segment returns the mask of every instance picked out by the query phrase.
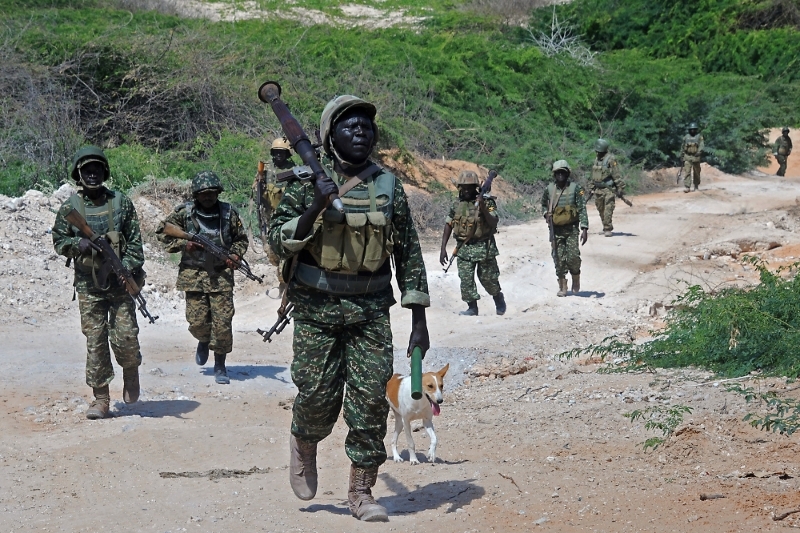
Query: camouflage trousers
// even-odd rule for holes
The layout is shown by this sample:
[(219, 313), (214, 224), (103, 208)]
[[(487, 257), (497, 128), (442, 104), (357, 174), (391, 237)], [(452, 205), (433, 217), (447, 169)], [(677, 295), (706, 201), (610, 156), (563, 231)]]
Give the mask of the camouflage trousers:
[(139, 330), (136, 315), (135, 305), (127, 292), (114, 291), (106, 293), (77, 293), (81, 320), (81, 329), (87, 340), (86, 382), (92, 389), (107, 386), (114, 378), (109, 342), (117, 362), (123, 368), (138, 367), (142, 361), (138, 339)]
[(392, 333), (388, 313), (369, 321), (346, 325), (332, 325), (309, 321), (295, 322), (293, 345), (294, 357), (291, 367), (291, 376), (299, 391), (294, 401), (291, 431), (295, 437), (313, 443), (318, 442), (330, 435), (343, 406), (343, 415), (349, 431), (345, 441), (346, 454), (354, 465), (367, 468), (383, 465), (387, 457), (384, 441), (387, 430), (388, 403), (386, 399), (386, 386), (393, 373), (393, 354)]
[(691, 161), (685, 161), (683, 169), (684, 179), (684, 188), (691, 188), (692, 182), (695, 186), (699, 186), (700, 182), (700, 178), (701, 168), (699, 161), (695, 162)]
[(570, 225), (568, 226), (557, 226), (554, 228), (556, 247), (556, 257), (555, 268), (558, 279), (565, 278), (567, 273), (575, 275), (580, 275), (581, 261), (579, 246), (580, 229), (578, 225)]
[(776, 159), (779, 164), (779, 168), (776, 175), (781, 177), (785, 176), (785, 173), (787, 169), (787, 156), (778, 154), (776, 155)]
[(499, 283), (499, 269), (496, 257), (491, 257), (481, 261), (474, 261), (458, 257), (457, 262), (458, 274), (460, 279), (461, 297), (464, 302), (470, 302), (479, 300), (480, 298), (475, 280), (475, 273), (477, 267), (477, 277), (481, 284), (488, 293), (493, 296), (501, 292), (501, 287)]
[(186, 303), (186, 318), (189, 324), (189, 331), (199, 342), (209, 342), (209, 349), (214, 352), (227, 354), (232, 351), (233, 338), (232, 331), (232, 319), (234, 315), (233, 291), (207, 293), (196, 291), (186, 291), (185, 295)]
[(597, 209), (603, 225), (603, 231), (613, 231), (613, 224), (612, 219), (615, 206), (615, 202), (616, 196), (613, 188), (598, 188), (594, 190), (595, 200), (595, 205)]

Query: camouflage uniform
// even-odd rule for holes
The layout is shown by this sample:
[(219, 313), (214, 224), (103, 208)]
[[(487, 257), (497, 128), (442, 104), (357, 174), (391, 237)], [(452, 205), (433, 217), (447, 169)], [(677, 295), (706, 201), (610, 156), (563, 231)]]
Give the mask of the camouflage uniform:
[[(461, 297), (464, 302), (474, 302), (480, 299), (475, 280), (476, 269), (478, 279), (489, 295), (494, 296), (499, 294), (502, 290), (499, 281), (499, 268), (496, 258), (499, 254), (494, 235), (488, 237), (479, 241), (472, 240), (463, 244), (458, 251), (457, 258), (458, 275), (460, 279)], [(473, 202), (459, 202), (451, 209), (445, 223), (452, 226), (457, 210), (463, 208), (462, 204), (468, 204), (466, 208), (471, 208)], [(497, 207), (494, 199), (489, 198), (485, 200), (487, 210), (491, 213), (496, 214)]]
[[(309, 443), (317, 443), (329, 435), (342, 407), (349, 432), (345, 442), (346, 453), (355, 466), (365, 468), (377, 467), (386, 461), (384, 442), (389, 407), (385, 397), (385, 387), (392, 374), (393, 355), (389, 308), (396, 303), (391, 284), (373, 292), (339, 295), (300, 283), (296, 275), (288, 282), (288, 298), (294, 305), (295, 330), (293, 344), (292, 378), (299, 390), (293, 406), (292, 435)], [(413, 223), (402, 183), (385, 170), (378, 169), (367, 181), (394, 179), (391, 222), (392, 251), (402, 306), (430, 305), (425, 267), (416, 230)], [(314, 198), (313, 184), (294, 180), (287, 185), (283, 197), (270, 222), (269, 242), (276, 254), (285, 260), (298, 256), (298, 267), (317, 264), (309, 250), (314, 237), (322, 230), (318, 227), (302, 240), (294, 239), (298, 219), (311, 205)], [(374, 276), (391, 276), (390, 261), (385, 260)], [(363, 180), (349, 194), (367, 194), (369, 187)], [(333, 179), (341, 185), (345, 180), (333, 173)], [(333, 277), (334, 272), (322, 271)]]
[(601, 160), (595, 159), (592, 169), (591, 180), (591, 187), (595, 197), (595, 205), (601, 218), (604, 233), (613, 231), (613, 224), (612, 219), (615, 206), (615, 200), (618, 192), (621, 193), (624, 189), (625, 185), (620, 174), (619, 167), (614, 157), (611, 153), (607, 153)]
[(702, 134), (692, 135), (687, 133), (682, 140), (681, 152), (684, 163), (683, 171), (684, 177), (684, 185), (685, 189), (690, 189), (693, 182), (696, 189), (700, 184), (701, 162), (701, 155), (704, 149), (704, 140)]
[[(121, 249), (121, 262), (141, 284), (144, 278), (143, 266), (144, 259), (140, 227), (135, 208), (129, 198), (120, 192), (105, 189), (99, 201), (95, 202), (80, 192), (65, 202), (57, 214), (52, 231), (55, 252), (75, 261), (74, 287), (78, 297), (82, 331), (87, 340), (86, 382), (90, 387), (98, 389), (108, 385), (115, 378), (109, 347), (109, 341), (117, 362), (123, 369), (139, 367), (142, 360), (138, 338), (138, 326), (134, 302), (112, 273), (107, 290), (96, 286), (91, 267), (87, 268), (81, 265), (81, 260), (91, 257), (91, 252), (82, 257), (78, 245), (82, 237), (78, 230), (63, 218), (77, 205), (79, 212), (84, 209), (86, 221), (95, 233), (102, 236), (110, 231), (119, 231), (124, 243)], [(114, 228), (109, 228), (108, 210), (112, 210)]]
[(216, 353), (225, 354), (232, 352), (233, 337), (232, 332), (232, 319), (234, 315), (233, 293), (234, 281), (233, 271), (220, 262), (212, 262), (210, 274), (205, 267), (206, 254), (202, 251), (194, 252), (185, 252), (186, 241), (163, 234), (164, 224), (171, 223), (185, 231), (195, 233), (202, 232), (218, 245), (229, 248), (230, 253), (243, 257), (247, 250), (249, 241), (237, 210), (230, 204), (218, 201), (216, 207), (207, 213), (195, 202), (181, 204), (162, 222), (156, 232), (158, 238), (165, 246), (167, 253), (182, 253), (176, 286), (177, 290), (185, 291), (186, 313), (190, 333), (200, 342), (209, 342), (209, 349)]
[(792, 140), (788, 135), (788, 131), (777, 138), (774, 144), (774, 154), (779, 165), (777, 173), (778, 176), (784, 176), (787, 168), (787, 160), (792, 150)]
[(541, 200), (542, 213), (548, 212), (552, 194), (557, 200), (557, 206), (575, 206), (578, 211), (578, 221), (572, 224), (554, 226), (556, 256), (558, 260), (555, 264), (556, 275), (560, 279), (565, 278), (568, 271), (571, 275), (580, 275), (581, 261), (579, 245), (580, 230), (588, 229), (588, 217), (586, 209), (586, 192), (579, 184), (574, 183), (574, 194), (569, 194), (570, 182), (568, 181), (564, 189), (557, 189), (556, 183), (552, 183), (546, 187)]

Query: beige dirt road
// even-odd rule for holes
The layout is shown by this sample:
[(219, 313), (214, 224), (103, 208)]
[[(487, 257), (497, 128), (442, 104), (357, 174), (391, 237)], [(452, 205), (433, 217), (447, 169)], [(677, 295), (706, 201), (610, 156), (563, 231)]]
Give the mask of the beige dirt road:
[[(750, 408), (705, 372), (679, 370), (637, 375), (598, 374), (596, 363), (558, 360), (558, 353), (615, 334), (636, 338), (661, 322), (661, 308), (689, 282), (711, 286), (752, 282), (754, 273), (735, 259), (747, 251), (788, 263), (800, 257), (800, 180), (762, 175), (730, 176), (706, 167), (700, 193), (683, 194), (680, 188), (633, 198), (634, 207), (618, 206), (613, 238), (598, 236), (598, 216), (592, 207), (590, 239), (584, 248), (583, 291), (579, 296), (559, 298), (543, 222), (504, 227), (499, 235), (501, 279), (510, 309), (504, 317), (492, 315), (489, 297), (480, 301), (481, 317), (461, 317), (456, 273), (442, 274), (435, 243), (425, 248), (433, 304), (428, 316), (433, 346), (424, 365), (432, 370), (451, 363), (442, 415), (435, 420), (439, 443), (437, 464), (389, 463), (382, 467), (375, 493), (392, 514), (389, 524), (361, 524), (350, 517), (345, 504), (348, 462), (342, 450), (346, 427), (340, 422), (320, 448), (320, 491), (312, 503), (296, 500), (287, 485), (288, 433), (294, 389), (287, 369), (291, 355), (291, 329), (267, 345), (253, 331), (272, 323), (277, 302), (264, 296), (264, 288), (238, 280), (235, 351), (230, 357), (231, 385), (214, 385), (209, 368), (198, 368), (192, 360), (193, 342), (183, 323), (181, 295), (173, 291), (175, 266), (150, 246), (148, 302), (160, 319), (156, 325), (141, 325), (143, 400), (127, 407), (120, 400), (121, 379), (112, 382), (113, 418), (90, 422), (83, 418), (90, 392), (83, 382), (84, 347), (66, 268), (48, 249), (53, 200), (32, 195), (24, 202), (0, 201), (0, 274), (0, 364), (3, 370), (0, 382), (0, 532), (253, 532), (436, 531), (444, 533), (541, 531), (664, 532), (770, 531), (797, 524), (793, 517), (774, 522), (770, 514), (800, 507), (797, 440), (760, 432), (740, 421)], [(654, 405), (687, 405), (694, 409), (665, 447), (645, 453), (639, 444), (654, 434), (623, 417), (624, 413)], [(406, 310), (393, 310), (397, 369), (406, 372), (405, 347), (411, 317)], [(789, 388), (784, 379), (761, 380), (760, 387)], [(413, 433), (419, 451), (428, 451), (425, 431)], [(158, 213), (141, 199), (137, 207), (152, 220)], [(724, 498), (700, 501), (702, 493), (723, 494)]]

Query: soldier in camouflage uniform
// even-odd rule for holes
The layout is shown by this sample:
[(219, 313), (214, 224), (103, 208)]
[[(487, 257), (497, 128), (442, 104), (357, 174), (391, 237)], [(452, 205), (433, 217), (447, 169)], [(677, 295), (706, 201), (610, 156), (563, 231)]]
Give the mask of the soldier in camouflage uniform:
[(694, 185), (694, 191), (698, 190), (700, 179), (701, 165), (700, 167), (702, 153), (704, 149), (704, 141), (703, 136), (699, 133), (699, 129), (696, 123), (691, 123), (688, 128), (688, 133), (684, 136), (681, 147), (681, 153), (684, 164), (683, 170), (684, 178), (684, 193), (690, 193), (692, 182)]
[[(393, 346), (389, 310), (394, 303), (390, 255), (395, 266), (402, 307), (412, 310), (412, 329), (408, 353), (417, 345), (425, 352), (430, 347), (424, 309), (430, 305), (426, 273), (418, 238), (401, 181), (368, 159), (379, 137), (373, 104), (347, 94), (332, 99), (323, 110), (320, 127), (324, 152), (331, 162), (330, 179), (311, 182), (290, 181), (270, 224), (269, 242), (276, 254), (287, 261), (288, 298), (295, 305), (292, 315), (295, 320), (291, 374), (298, 391), (294, 404), (290, 443), (290, 484), (297, 498), (310, 501), (317, 491), (316, 445), (330, 434), (341, 410), (349, 430), (344, 447), (351, 464), (348, 498), (351, 514), (363, 521), (387, 521), (387, 510), (376, 502), (370, 491), (387, 456), (384, 445), (389, 407), (384, 393), (393, 372)], [(339, 191), (346, 213), (327, 205), (330, 195)]]
[(211, 171), (204, 171), (197, 174), (192, 181), (193, 201), (178, 206), (160, 225), (156, 231), (158, 239), (164, 244), (168, 253), (182, 253), (176, 286), (177, 290), (185, 291), (186, 313), (190, 333), (198, 340), (195, 356), (196, 363), (201, 366), (206, 363), (210, 351), (214, 352), (214, 366), (215, 382), (228, 385), (229, 379), (225, 365), (227, 354), (231, 352), (233, 343), (232, 320), (235, 311), (233, 300), (234, 277), (233, 272), (234, 264), (231, 260), (221, 261), (204, 252), (202, 245), (166, 235), (163, 231), (165, 224), (169, 222), (186, 232), (203, 234), (216, 244), (227, 249), (238, 261), (247, 251), (249, 241), (236, 208), (217, 199), (223, 189), (219, 177)]
[(279, 204), (286, 184), (284, 180), (278, 182), (277, 177), (279, 173), (291, 170), (297, 163), (292, 156), (290, 143), (283, 137), (279, 137), (273, 140), (270, 151), (271, 161), (265, 164), (263, 175), (257, 174), (252, 188), (257, 193), (260, 184), (261, 193), (260, 204), (260, 218), (262, 222), (261, 237), (264, 249), (270, 261), (274, 266), (278, 266), (278, 258), (271, 249), (268, 243), (268, 227), (270, 217)]
[(468, 308), (458, 314), (469, 316), (478, 316), (477, 300), (480, 299), (474, 279), (476, 270), (479, 281), (486, 291), (493, 297), (498, 315), (503, 315), (506, 310), (506, 305), (499, 281), (499, 269), (496, 258), (499, 253), (494, 236), (498, 224), (497, 207), (494, 199), (479, 197), (480, 182), (476, 173), (472, 171), (463, 171), (459, 176), (457, 183), (459, 197), (445, 221), (440, 254), (440, 264), (446, 265), (448, 261), (446, 246), (452, 233), (455, 232), (457, 243), (456, 253), (462, 300), (468, 304)]
[(79, 186), (79, 191), (68, 199), (58, 211), (52, 231), (54, 247), (57, 254), (65, 256), (75, 264), (74, 285), (79, 304), (82, 331), (87, 340), (86, 382), (93, 389), (94, 399), (86, 414), (90, 420), (107, 417), (110, 406), (109, 383), (113, 380), (114, 374), (109, 347), (109, 341), (117, 362), (123, 369), (123, 398), (126, 403), (137, 402), (140, 392), (138, 368), (142, 360), (138, 338), (138, 326), (134, 302), (126, 290), (123, 281), (110, 276), (106, 286), (98, 286), (97, 276), (101, 263), (98, 254), (94, 252), (89, 240), (63, 218), (73, 209), (81, 213), (94, 232), (106, 239), (119, 254), (122, 264), (132, 273), (139, 286), (143, 284), (145, 275), (142, 267), (144, 263), (143, 248), (139, 222), (134, 206), (128, 197), (120, 192), (107, 189), (102, 183), (110, 177), (108, 161), (102, 150), (92, 145), (79, 150), (73, 160), (71, 176)]
[(590, 184), (591, 190), (590, 195), (595, 195), (595, 204), (603, 225), (603, 233), (607, 238), (613, 235), (613, 224), (612, 219), (615, 206), (615, 199), (623, 193), (625, 185), (622, 179), (618, 165), (614, 157), (609, 151), (609, 142), (603, 139), (598, 139), (595, 144), (596, 159), (593, 164)]
[(571, 170), (566, 160), (558, 160), (553, 165), (554, 183), (549, 184), (544, 191), (541, 202), (542, 211), (548, 224), (552, 223), (555, 240), (553, 253), (559, 288), (557, 296), (562, 297), (567, 295), (568, 287), (566, 276), (568, 271), (572, 277), (572, 294), (577, 295), (580, 291), (580, 274), (581, 262), (579, 246), (585, 244), (588, 238), (588, 218), (586, 208), (585, 190), (577, 183), (569, 181)]
[(776, 175), (783, 177), (785, 174), (787, 167), (787, 160), (792, 150), (792, 141), (789, 135), (790, 130), (787, 126), (782, 129), (782, 135), (776, 139), (774, 146), (774, 150), (773, 154), (779, 164), (779, 168)]

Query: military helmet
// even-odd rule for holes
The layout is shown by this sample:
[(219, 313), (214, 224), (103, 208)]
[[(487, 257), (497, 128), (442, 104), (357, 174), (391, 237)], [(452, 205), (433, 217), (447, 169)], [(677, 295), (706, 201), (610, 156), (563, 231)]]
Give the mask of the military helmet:
[(216, 190), (221, 193), (224, 189), (219, 178), (213, 171), (206, 170), (198, 173), (192, 180), (192, 194), (195, 195), (206, 190)]
[(91, 146), (84, 146), (78, 150), (73, 158), (70, 175), (76, 183), (80, 181), (79, 169), (91, 162), (98, 162), (104, 167), (105, 173), (104, 181), (110, 177), (110, 173), (108, 161), (104, 153), (99, 147), (89, 145)]
[(790, 131), (791, 130), (787, 127), (785, 127), (782, 129), (782, 133), (784, 134), (788, 134)]
[(690, 130), (695, 130), (699, 129), (697, 123), (693, 122), (691, 123), (690, 123), (687, 129)]
[(330, 136), (332, 132), (334, 123), (345, 112), (353, 108), (360, 107), (366, 110), (367, 114), (373, 123), (374, 137), (374, 144), (377, 144), (378, 138), (378, 130), (375, 122), (375, 118), (377, 111), (374, 105), (364, 100), (352, 95), (339, 95), (328, 102), (322, 113), (320, 123), (320, 130), (323, 147), (326, 153), (331, 154), (333, 151), (330, 142)]
[(600, 138), (598, 139), (597, 139), (594, 145), (594, 151), (596, 152), (603, 153), (608, 151), (610, 145), (608, 141), (604, 139)]
[(271, 146), (271, 150), (282, 150), (291, 151), (291, 145), (285, 137), (278, 137), (273, 140)]
[(567, 161), (565, 160), (559, 160), (555, 162), (554, 161), (552, 168), (552, 172), (554, 173), (559, 170), (566, 170), (569, 175), (571, 173), (571, 169)]
[(457, 182), (457, 186), (468, 185), (473, 185), (477, 186), (481, 184), (477, 173), (473, 171), (465, 170), (460, 173)]

